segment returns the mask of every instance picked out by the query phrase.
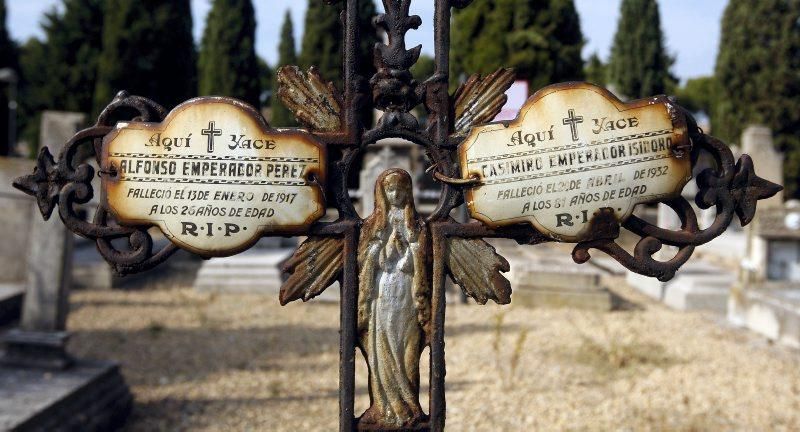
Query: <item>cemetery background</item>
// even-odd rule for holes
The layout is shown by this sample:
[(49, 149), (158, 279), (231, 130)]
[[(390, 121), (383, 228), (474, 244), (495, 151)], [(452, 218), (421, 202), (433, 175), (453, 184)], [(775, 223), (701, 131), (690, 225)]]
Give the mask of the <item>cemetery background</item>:
[[(448, 421), (455, 430), (478, 430), (497, 423), (505, 430), (647, 428), (658, 430), (797, 429), (800, 400), (797, 352), (770, 343), (773, 339), (797, 346), (793, 289), (795, 255), (784, 258), (781, 292), (765, 301), (749, 273), (765, 273), (769, 254), (759, 254), (757, 234), (771, 228), (766, 238), (788, 242), (798, 229), (781, 223), (794, 207), (777, 202), (773, 225), (756, 224), (755, 231), (728, 236), (704, 249), (699, 271), (688, 270), (685, 280), (653, 288), (629, 279), (633, 289), (625, 287), (626, 274), (609, 262), (576, 267), (558, 247), (521, 248), (507, 244), (497, 245), (512, 263), (514, 306), (479, 309), (457, 304), (448, 309)], [(337, 307), (334, 302), (278, 308), (276, 291), (280, 284), (277, 264), (289, 255), (295, 243), (271, 239), (243, 256), (202, 262), (188, 255), (139, 278), (115, 279), (88, 246), (76, 238), (72, 284), (85, 287), (71, 292), (67, 329), (74, 333), (68, 351), (76, 357), (117, 361), (136, 401), (128, 429), (239, 430), (329, 430), (336, 426)], [(75, 111), (91, 118), (121, 86), (169, 105), (198, 94), (224, 94), (259, 103), (274, 126), (294, 124), (272, 93), (272, 68), (255, 58), (251, 40), (231, 40), (225, 29), (242, 28), (245, 35), (255, 31), (255, 23), (246, 19), (249, 0), (215, 8), (219, 21), (232, 20), (230, 26), (210, 26), (200, 44), (197, 71), (186, 55), (195, 51), (190, 35), (174, 31), (187, 25), (189, 2), (153, 2), (140, 8), (165, 8), (165, 22), (152, 22), (148, 32), (164, 31), (170, 44), (148, 45), (156, 69), (119, 71), (111, 66), (126, 61), (118, 47), (123, 43), (149, 44), (143, 34), (116, 34), (101, 25), (136, 13), (134, 4), (126, 1), (104, 10), (100, 1), (65, 1), (63, 10), (46, 18), (46, 39), (15, 47), (0, 38), (1, 59), (20, 76), (19, 141), (7, 147), (23, 154), (57, 135), (46, 119), (68, 125), (64, 137), (86, 124), (73, 114), (41, 114), (43, 109)], [(478, 6), (455, 17), (454, 51), (456, 72), (488, 72), (505, 63), (516, 67), (532, 91), (546, 83), (587, 78), (632, 98), (666, 92), (712, 119), (709, 128), (736, 143), (747, 124), (766, 123), (775, 132), (777, 148), (784, 152), (787, 198), (795, 196), (794, 141), (798, 120), (782, 116), (797, 100), (791, 89), (796, 76), (769, 77), (770, 69), (792, 70), (799, 59), (788, 54), (798, 40), (781, 40), (778, 53), (751, 47), (741, 37), (766, 32), (765, 37), (781, 38), (756, 24), (798, 15), (783, 2), (730, 1), (715, 76), (677, 84), (669, 73), (671, 60), (666, 53), (650, 64), (631, 66), (624, 38), (615, 43), (609, 65), (592, 56), (585, 64), (580, 57), (581, 34), (574, 8), (558, 10), (556, 21), (573, 32), (548, 34), (549, 47), (560, 46), (563, 52), (523, 45), (520, 52), (540, 54), (521, 58), (497, 51), (483, 58), (468, 58), (488, 42), (470, 39), (471, 33), (490, 39), (497, 28), (472, 28), (469, 13), (481, 13)], [(312, 1), (298, 59), (288, 30), (281, 41), (281, 64), (319, 65), (325, 77), (337, 78), (339, 55), (319, 56), (341, 48), (324, 44), (339, 30), (329, 8)], [(385, 168), (401, 165), (422, 179), (426, 167), (423, 156), (402, 142), (386, 142), (365, 157), (364, 170), (351, 178), (360, 201), (368, 203), (373, 179)], [(663, 37), (635, 27), (626, 17), (654, 13), (654, 1), (624, 1), (620, 30), (626, 34), (639, 31), (664, 54)], [(8, 204), (23, 222), (9, 222), (6, 227), (31, 249), (36, 235), (22, 235), (31, 227), (16, 228), (34, 213), (21, 195), (9, 189)], [(23, 260), (18, 249), (11, 245), (13, 298), (5, 309), (18, 312)], [(227, 73), (202, 66), (213, 49), (244, 56), (221, 63), (242, 66)], [(762, 67), (759, 77), (742, 73), (743, 61), (770, 64), (785, 59), (785, 69)], [(674, 307), (717, 311), (677, 313), (636, 293), (639, 288)], [(741, 81), (771, 82), (771, 88), (733, 93)], [(554, 11), (501, 10), (490, 16), (541, 16)], [(777, 317), (760, 326), (757, 312), (777, 302)], [(733, 328), (724, 318), (729, 313), (735, 325), (749, 325), (767, 335), (768, 340)], [(781, 167), (757, 161), (758, 174), (779, 174)], [(435, 183), (421, 183), (418, 197), (435, 196)], [(642, 208), (644, 214), (669, 224), (669, 215)], [(645, 85), (623, 75), (628, 70), (631, 76), (655, 76)], [(366, 388), (360, 387), (357, 411), (366, 407)], [(520, 18), (521, 28), (498, 31), (522, 31), (538, 24)], [(238, 77), (235, 84), (214, 79), (224, 73)], [(733, 112), (738, 106), (766, 106), (756, 111)], [(750, 47), (756, 58), (730, 55)], [(424, 59), (417, 66), (417, 76), (429, 74)], [(31, 170), (25, 161), (16, 158), (7, 164), (23, 165), (23, 173)], [(569, 59), (570, 65), (547, 64), (553, 58)], [(763, 130), (755, 148), (768, 146)], [(3, 176), (16, 177), (15, 171), (4, 167)], [(375, 14), (366, 1), (363, 16)], [(0, 390), (13, 395), (15, 388), (7, 386)], [(357, 382), (365, 383), (363, 366)], [(53, 148), (66, 139), (46, 143)]]

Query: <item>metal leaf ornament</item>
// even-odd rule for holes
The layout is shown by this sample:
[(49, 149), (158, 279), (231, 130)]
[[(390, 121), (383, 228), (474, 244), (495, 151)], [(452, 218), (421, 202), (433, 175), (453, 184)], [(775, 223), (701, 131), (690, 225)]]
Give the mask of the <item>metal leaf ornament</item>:
[(459, 135), (466, 135), (473, 126), (490, 122), (497, 116), (508, 99), (505, 93), (515, 81), (515, 74), (513, 70), (501, 68), (489, 75), (483, 77), (478, 74), (474, 74), (463, 84), (459, 87), (455, 95), (455, 132)]
[(36, 166), (33, 173), (19, 178), (13, 182), (13, 186), (18, 189), (27, 194), (35, 197), (41, 213), (45, 220), (49, 219), (57, 203), (61, 189), (66, 180), (59, 176), (58, 166), (48, 148), (45, 147), (40, 150), (37, 160)]
[(286, 107), (291, 111), (300, 122), (312, 130), (322, 132), (337, 132), (342, 128), (341, 111), (341, 97), (332, 83), (325, 81), (314, 66), (305, 74), (296, 66), (283, 66), (278, 70), (277, 77), (280, 86), (277, 94)]
[(343, 268), (342, 250), (344, 249), (343, 240), (338, 238), (318, 237), (310, 237), (300, 245), (293, 255), (283, 266), (283, 271), (290, 274), (289, 278), (285, 281), (280, 290), (280, 305), (285, 305), (293, 301), (301, 299), (305, 302), (319, 295), (337, 280)]
[(509, 304), (511, 300), (511, 289), (510, 282), (500, 272), (508, 272), (510, 268), (508, 261), (497, 253), (493, 247), (483, 240), (479, 239), (469, 239), (454, 237), (450, 237), (448, 241), (447, 266), (454, 281), (461, 287), (463, 292), (480, 304), (486, 304), (489, 299), (499, 304)]
[(756, 210), (757, 201), (769, 198), (773, 196), (782, 190), (781, 186), (771, 182), (756, 175), (751, 157), (748, 155), (742, 155), (736, 166), (735, 173), (731, 186), (731, 193), (735, 201), (735, 211), (742, 225), (747, 225), (752, 221)]

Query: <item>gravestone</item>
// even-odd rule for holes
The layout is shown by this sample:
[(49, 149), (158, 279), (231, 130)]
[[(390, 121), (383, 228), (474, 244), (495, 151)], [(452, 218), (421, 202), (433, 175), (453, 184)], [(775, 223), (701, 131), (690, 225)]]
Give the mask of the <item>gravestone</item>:
[(596, 266), (576, 266), (570, 258), (559, 253), (555, 248), (545, 247), (533, 249), (507, 245), (500, 250), (510, 263), (509, 279), (515, 288), (511, 298), (514, 304), (531, 307), (562, 308), (570, 308), (599, 311), (610, 311), (618, 305), (618, 297), (609, 290), (605, 284), (609, 273)]
[[(771, 339), (800, 349), (800, 203), (793, 201), (782, 203), (782, 194), (764, 202), (765, 208), (759, 212), (751, 225), (746, 228), (747, 246), (738, 279), (734, 285), (729, 298), (728, 318), (732, 323), (751, 329)], [(783, 156), (775, 150), (770, 129), (759, 126), (751, 126), (743, 133), (742, 150), (749, 153), (765, 177), (777, 182), (783, 182)]]
[[(27, 244), (26, 285), (26, 292), (20, 326), (3, 335), (4, 350), (0, 363), (0, 430), (71, 430), (104, 431), (122, 423), (130, 410), (131, 396), (116, 364), (107, 362), (75, 360), (65, 351), (69, 334), (66, 330), (73, 236), (56, 216), (46, 222), (37, 216), (32, 219), (29, 238), (20, 244)], [(41, 142), (58, 152), (83, 123), (84, 115), (74, 113), (44, 112), (42, 116)], [(40, 212), (30, 203), (26, 203), (32, 215)]]
[(368, 149), (364, 156), (364, 163), (359, 175), (359, 206), (361, 214), (370, 214), (374, 206), (374, 189), (375, 181), (381, 173), (390, 168), (401, 168), (412, 173), (417, 172), (414, 168), (416, 164), (413, 157), (412, 152), (414, 145), (406, 141), (397, 139), (388, 139), (379, 142)]
[[(73, 236), (56, 218), (46, 221), (32, 217), (29, 235), (24, 243), (28, 245), (26, 260), (26, 294), (19, 328), (11, 331), (5, 336), (6, 352), (2, 360), (6, 364), (61, 369), (72, 363), (64, 350), (68, 336), (65, 331), (68, 306), (68, 297), (71, 275)], [(77, 132), (84, 121), (85, 115), (77, 113), (47, 111), (42, 114), (40, 143), (56, 152), (60, 152), (66, 142)], [(37, 205), (30, 203), (31, 215), (38, 211)]]
[(27, 263), (26, 255), (20, 251), (20, 245), (27, 245), (31, 224), (34, 220), (34, 208), (33, 201), (27, 195), (10, 186), (14, 179), (33, 169), (34, 161), (18, 158), (0, 158), (0, 211), (3, 217), (0, 227), (0, 238), (4, 239), (0, 244), (0, 325), (19, 319), (24, 295)]
[(729, 301), (728, 317), (731, 322), (762, 334), (771, 339), (800, 349), (800, 270), (800, 203), (789, 201), (786, 206), (778, 208), (774, 207), (760, 213), (755, 225), (750, 231), (750, 243), (748, 258), (743, 261), (739, 279), (732, 289)]
[[(757, 173), (765, 179), (779, 185), (784, 185), (783, 170), (783, 155), (775, 149), (771, 130), (767, 127), (757, 125), (746, 128), (742, 136), (742, 141), (741, 152), (750, 155), (754, 164), (757, 168)], [(782, 190), (772, 197), (758, 203), (764, 209), (769, 208), (782, 207), (784, 194)]]

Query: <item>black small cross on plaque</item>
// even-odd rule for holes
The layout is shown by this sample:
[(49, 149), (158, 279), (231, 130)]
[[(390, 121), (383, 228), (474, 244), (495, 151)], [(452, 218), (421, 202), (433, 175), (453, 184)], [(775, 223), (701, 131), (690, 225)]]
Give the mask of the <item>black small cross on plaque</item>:
[(583, 116), (575, 116), (575, 110), (571, 108), (568, 112), (568, 117), (562, 120), (564, 125), (569, 125), (571, 129), (572, 136), (572, 140), (576, 143), (579, 139), (578, 134), (577, 125), (584, 122)]
[(207, 129), (202, 129), (201, 134), (208, 137), (208, 153), (213, 153), (214, 149), (214, 137), (218, 136), (222, 136), (222, 130), (218, 129), (215, 129), (215, 121), (210, 121)]

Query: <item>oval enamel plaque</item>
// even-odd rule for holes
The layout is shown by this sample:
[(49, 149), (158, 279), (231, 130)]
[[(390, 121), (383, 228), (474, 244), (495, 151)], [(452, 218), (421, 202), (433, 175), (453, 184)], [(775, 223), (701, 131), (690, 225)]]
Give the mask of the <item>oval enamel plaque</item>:
[(325, 200), (319, 183), (325, 184), (325, 149), (308, 132), (273, 130), (251, 106), (228, 98), (199, 98), (176, 107), (162, 123), (121, 123), (104, 139), (102, 160), (104, 200), (121, 225), (157, 225), (174, 244), (205, 257), (231, 255), (249, 247), (265, 234), (290, 234), (303, 231), (325, 213)]
[(467, 191), (466, 200), (472, 217), (492, 227), (529, 222), (541, 232), (558, 241), (577, 242), (593, 238), (589, 228), (596, 214), (611, 212), (620, 223), (629, 217), (637, 204), (662, 200), (676, 196), (691, 178), (690, 145), (684, 116), (663, 96), (627, 103), (622, 102), (606, 90), (586, 83), (568, 83), (548, 87), (538, 92), (526, 102), (517, 119), (509, 123), (488, 125), (474, 128), (459, 149), (462, 178), (479, 178), (479, 185)]

